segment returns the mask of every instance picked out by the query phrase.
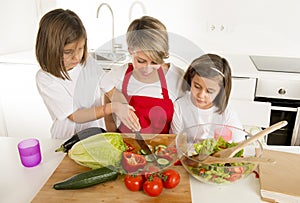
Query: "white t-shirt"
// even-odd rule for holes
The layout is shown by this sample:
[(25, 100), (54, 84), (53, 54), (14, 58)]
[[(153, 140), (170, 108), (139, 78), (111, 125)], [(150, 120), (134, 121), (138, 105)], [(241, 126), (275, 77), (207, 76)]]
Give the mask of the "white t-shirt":
[[(153, 83), (149, 84), (141, 82), (137, 80), (132, 76), (131, 76), (128, 83), (127, 92), (128, 95), (132, 95), (147, 96), (157, 98), (163, 98), (161, 90), (161, 85), (160, 81)], [(184, 95), (184, 93), (181, 88), (183, 77), (184, 71), (171, 63), (169, 68), (165, 75), (168, 91), (170, 99), (174, 102), (178, 98)], [(104, 91), (108, 91), (115, 87), (122, 92), (122, 85), (125, 73), (128, 67), (128, 64), (113, 69), (105, 75), (101, 83), (106, 86)]]
[[(173, 118), (171, 124), (171, 132), (175, 134), (181, 133), (184, 129), (201, 124), (211, 123), (218, 124), (222, 124), (235, 127), (243, 130), (243, 127), (239, 119), (237, 114), (232, 107), (228, 104), (226, 109), (225, 109), (224, 113), (220, 114), (216, 112), (217, 108), (214, 106), (208, 109), (201, 109), (197, 107), (192, 103), (191, 98), (191, 94), (187, 91), (185, 95), (174, 102), (174, 111)], [(232, 141), (237, 142), (241, 141), (245, 139), (244, 134), (241, 136), (233, 133)]]
[(101, 80), (105, 73), (99, 65), (89, 56), (85, 66), (78, 65), (68, 72), (71, 80), (65, 80), (56, 77), (51, 74), (40, 69), (36, 75), (36, 82), (38, 90), (50, 114), (53, 121), (51, 128), (51, 137), (58, 139), (65, 139), (70, 137), (77, 132), (89, 127), (101, 127), (105, 129), (104, 120), (102, 119), (79, 124), (72, 121), (67, 118), (72, 113), (81, 108), (90, 108), (90, 107), (102, 104), (101, 89), (99, 85)]

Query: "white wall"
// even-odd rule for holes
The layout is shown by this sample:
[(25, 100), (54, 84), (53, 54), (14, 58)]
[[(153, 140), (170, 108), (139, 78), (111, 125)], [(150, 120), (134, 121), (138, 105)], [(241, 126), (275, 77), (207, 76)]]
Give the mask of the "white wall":
[[(133, 18), (138, 17), (144, 14), (151, 15), (161, 20), (167, 27), (169, 31), (185, 37), (198, 45), (199, 47), (207, 52), (222, 52), (232, 54), (255, 54), (281, 56), (293, 56), (300, 57), (300, 40), (298, 36), (300, 35), (300, 1), (296, 0), (228, 0), (224, 1), (216, 0), (192, 0), (188, 1), (182, 0), (142, 0), (147, 13), (143, 13), (141, 8), (137, 4), (133, 10)], [(40, 16), (50, 9), (54, 8), (56, 2), (56, 7), (68, 8), (75, 11), (82, 19), (88, 31), (90, 48), (95, 48), (111, 39), (111, 17), (107, 8), (102, 8), (100, 14), (100, 19), (96, 19), (96, 14), (97, 8), (101, 3), (106, 2), (110, 4), (114, 12), (115, 18), (115, 36), (124, 35), (130, 22), (129, 17), (129, 12), (130, 6), (136, 1), (132, 0), (108, 0), (104, 1), (96, 0), (58, 0), (54, 1), (44, 0), (0, 0), (0, 21), (1, 25), (0, 40), (1, 44), (0, 49), (0, 54), (21, 50), (33, 47), (36, 33), (37, 24)], [(216, 27), (213, 31), (209, 29), (212, 25)], [(224, 26), (224, 30), (220, 31), (220, 26)], [(185, 50), (189, 47), (183, 47)]]
[[(224, 1), (216, 0), (192, 0), (188, 1), (182, 0), (175, 1), (171, 0), (143, 0), (142, 2), (145, 6), (147, 15), (151, 15), (161, 20), (167, 27), (169, 31), (185, 37), (198, 45), (199, 47), (207, 52), (221, 52), (233, 54), (253, 54), (283, 56), (291, 56), (300, 57), (300, 41), (299, 37), (300, 33), (300, 1), (296, 0), (246, 0), (228, 0)], [(129, 24), (129, 9), (134, 0), (108, 0), (104, 1), (92, 0), (87, 1), (83, 0), (57, 0), (58, 6), (72, 9), (78, 13), (82, 18), (88, 30), (92, 48), (101, 42), (101, 39), (109, 39), (111, 33), (110, 18), (109, 13), (102, 9), (103, 18), (106, 22), (95, 18), (97, 8), (100, 3), (105, 2), (110, 3), (115, 15), (115, 36), (124, 35)], [(133, 17), (138, 17), (143, 14), (141, 7), (135, 6)], [(209, 29), (213, 24), (216, 28), (212, 31)], [(224, 30), (220, 31), (220, 26), (224, 26)]]
[(55, 7), (56, 5), (55, 1), (43, 0), (0, 0), (0, 25), (1, 29), (0, 36), (0, 55), (2, 55), (31, 49), (34, 47), (35, 39), (36, 34), (38, 25), (39, 17), (44, 11)]

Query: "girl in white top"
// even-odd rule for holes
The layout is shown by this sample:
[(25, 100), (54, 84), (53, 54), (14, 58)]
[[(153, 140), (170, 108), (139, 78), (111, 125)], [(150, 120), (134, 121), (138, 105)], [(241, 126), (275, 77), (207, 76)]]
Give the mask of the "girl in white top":
[[(51, 129), (51, 137), (58, 139), (67, 139), (77, 132), (89, 127), (101, 127), (105, 129), (103, 118), (106, 114), (116, 113), (125, 124), (132, 128), (139, 124), (138, 120), (133, 112), (133, 107), (117, 102), (110, 104), (102, 105), (101, 91), (104, 87), (99, 84), (105, 72), (97, 64), (87, 53), (87, 36), (86, 31), (79, 17), (73, 12), (69, 10), (56, 9), (49, 12), (43, 16), (40, 22), (36, 42), (36, 57), (42, 69), (37, 72), (36, 81), (38, 90), (50, 114), (53, 121)], [(110, 98), (115, 90), (113, 89), (105, 94)]]
[[(185, 82), (182, 87), (184, 91), (187, 91), (185, 96), (175, 101), (174, 106), (175, 109), (171, 125), (171, 132), (176, 134), (182, 131), (182, 130), (196, 125), (209, 123), (222, 124), (236, 127), (242, 129), (242, 125), (236, 113), (228, 103), (231, 90), (231, 70), (227, 60), (217, 55), (211, 54), (205, 54), (193, 61), (185, 72), (184, 78)], [(232, 141), (237, 142), (245, 139), (244, 136), (233, 134)]]

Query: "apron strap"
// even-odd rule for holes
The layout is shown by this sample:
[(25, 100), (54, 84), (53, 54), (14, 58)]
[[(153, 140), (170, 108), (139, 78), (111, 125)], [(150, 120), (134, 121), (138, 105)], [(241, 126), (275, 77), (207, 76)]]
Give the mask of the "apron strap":
[(128, 65), (128, 67), (126, 71), (122, 85), (122, 92), (126, 98), (128, 98), (127, 89), (128, 85), (132, 70), (133, 70), (133, 66), (130, 62)]
[(163, 71), (161, 66), (158, 70), (158, 72), (159, 76), (162, 89), (162, 94), (164, 98), (165, 99), (169, 99), (169, 93), (168, 95), (167, 85), (164, 73), (163, 72)]
[[(132, 73), (133, 67), (134, 66), (130, 63), (126, 71), (122, 85), (122, 92), (126, 98), (128, 98), (127, 89), (130, 77)], [(165, 76), (161, 67), (158, 69), (158, 73), (161, 85), (163, 98), (165, 99), (169, 99), (169, 93), (168, 95), (167, 85), (166, 81)]]

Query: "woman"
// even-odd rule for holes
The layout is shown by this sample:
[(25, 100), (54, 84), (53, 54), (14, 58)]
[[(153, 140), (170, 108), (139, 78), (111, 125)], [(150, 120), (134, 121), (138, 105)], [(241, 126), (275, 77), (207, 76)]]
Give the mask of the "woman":
[[(126, 38), (129, 52), (132, 58), (132, 63), (126, 64), (120, 68), (116, 68), (112, 70), (103, 78), (102, 82), (111, 84), (111, 88), (115, 87), (124, 94), (129, 105), (133, 106), (140, 123), (142, 133), (169, 133), (170, 123), (172, 119), (174, 109), (173, 102), (178, 98), (183, 95), (183, 91), (176, 87), (182, 83), (183, 70), (169, 63), (165, 63), (165, 59), (169, 58), (169, 43), (168, 34), (166, 28), (159, 20), (149, 16), (144, 16), (139, 19), (134, 20), (129, 26), (127, 31)], [(131, 132), (133, 131), (122, 124), (118, 127), (118, 131), (123, 132)]]

